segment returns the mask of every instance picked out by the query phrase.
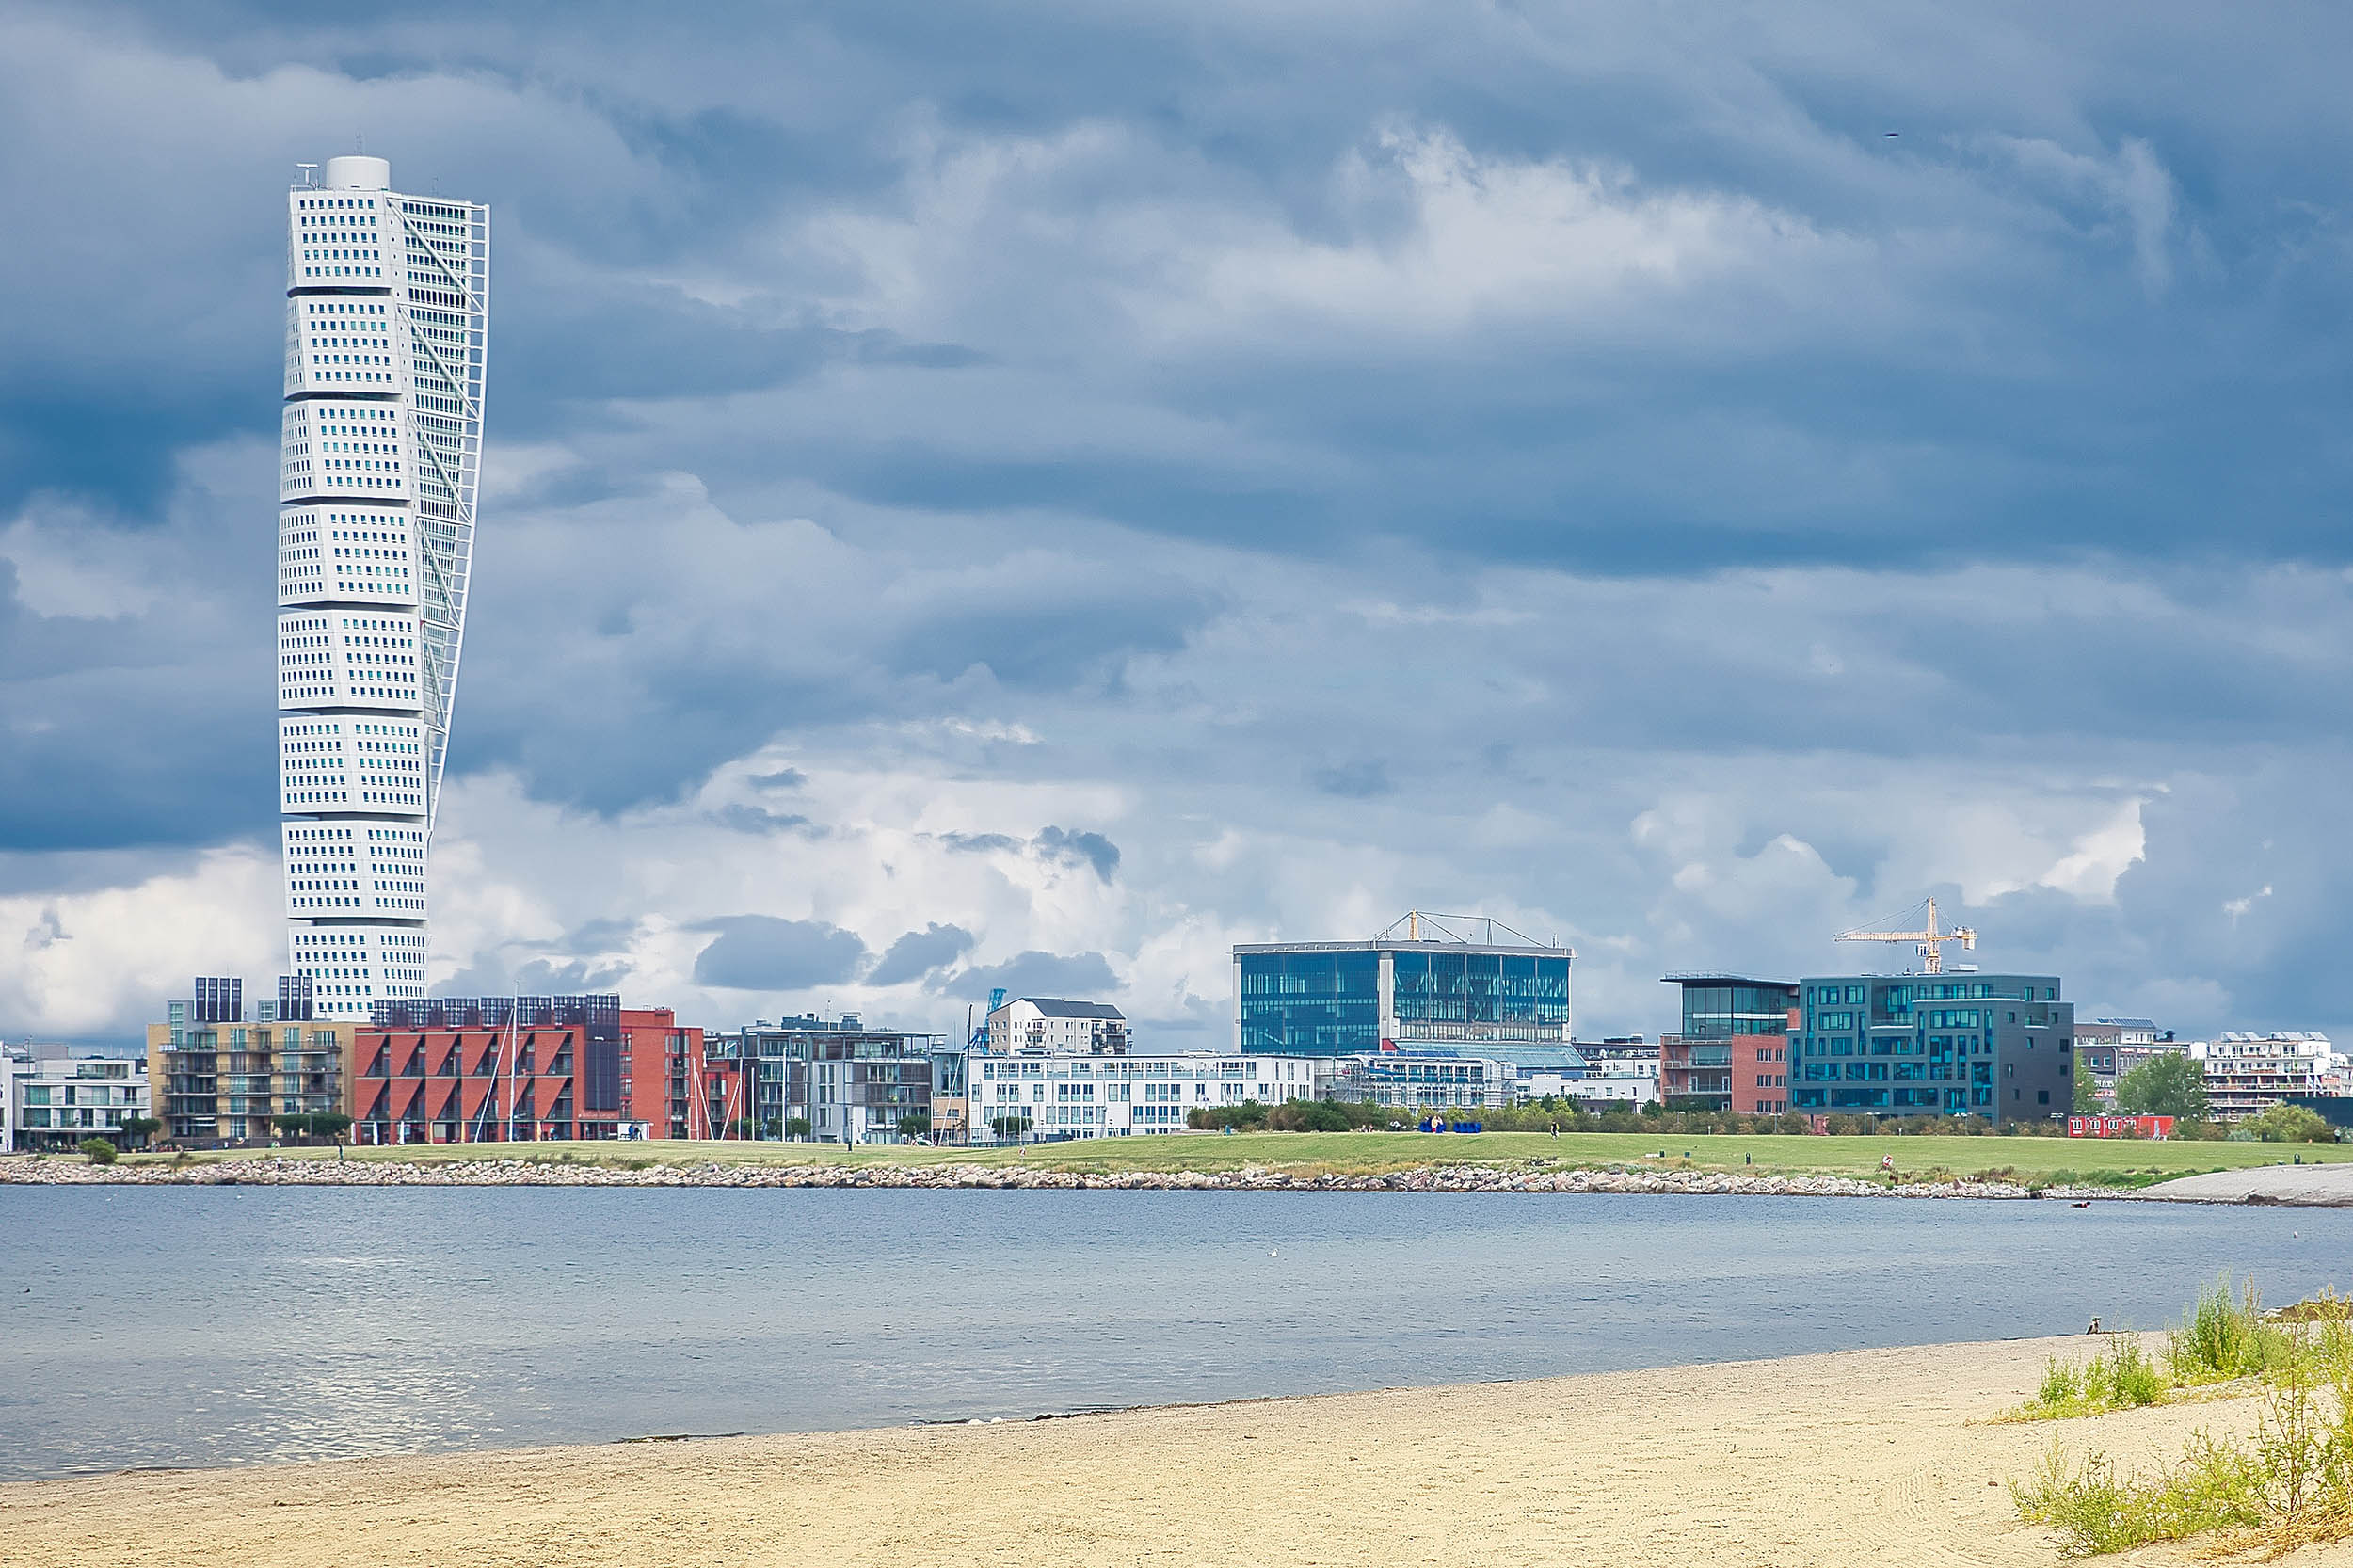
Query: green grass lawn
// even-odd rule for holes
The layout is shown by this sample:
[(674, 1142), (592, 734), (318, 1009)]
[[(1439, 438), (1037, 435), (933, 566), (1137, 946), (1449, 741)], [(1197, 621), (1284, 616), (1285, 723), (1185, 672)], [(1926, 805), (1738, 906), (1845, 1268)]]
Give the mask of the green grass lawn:
[[(1368, 1131), (1133, 1137), (991, 1150), (885, 1146), (845, 1151), (839, 1144), (676, 1141), (406, 1146), (350, 1150), (351, 1160), (422, 1162), (502, 1158), (608, 1164), (730, 1162), (877, 1166), (941, 1164), (1018, 1165), (1088, 1172), (1220, 1172), (1253, 1166), (1301, 1176), (1382, 1174), (1446, 1161), (1506, 1164), (1544, 1160), (1560, 1168), (1692, 1169), (1766, 1174), (1873, 1176), (1887, 1154), (1908, 1178), (1939, 1173), (1966, 1176), (2007, 1168), (2028, 1182), (2077, 1177), (2127, 1185), (2217, 1169), (2353, 1159), (2353, 1145), (2296, 1145), (2201, 1142), (2157, 1143), (2018, 1137), (1722, 1136), (1593, 1133), (1419, 1134)], [(200, 1162), (284, 1157), (332, 1160), (332, 1149), (241, 1150), (191, 1157)], [(168, 1156), (132, 1156), (124, 1163), (146, 1164)]]

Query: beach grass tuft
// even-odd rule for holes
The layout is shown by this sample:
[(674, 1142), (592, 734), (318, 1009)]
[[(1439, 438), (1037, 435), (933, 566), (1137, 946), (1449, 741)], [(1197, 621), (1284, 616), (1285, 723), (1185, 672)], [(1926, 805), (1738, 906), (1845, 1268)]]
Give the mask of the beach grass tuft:
[(2266, 1376), (2289, 1363), (2297, 1353), (2297, 1342), (2283, 1327), (2265, 1320), (2259, 1291), (2251, 1280), (2234, 1292), (2227, 1273), (2202, 1291), (2182, 1325), (2169, 1334), (2166, 1353), (2167, 1370), (2176, 1384), (2192, 1385)]
[(2116, 1335), (2089, 1362), (2075, 1366), (2054, 1357), (2048, 1360), (2035, 1399), (2011, 1413), (2011, 1419), (2027, 1420), (2066, 1418), (2164, 1403), (2170, 1387), (2168, 1378), (2133, 1335)]
[[(2220, 1551), (2279, 1551), (2353, 1536), (2353, 1321), (2328, 1311), (2283, 1326), (2264, 1322), (2253, 1289), (2233, 1293), (2227, 1282), (2204, 1294), (2169, 1348), (2169, 1363), (2214, 1381), (2223, 1377), (2261, 1377), (2265, 1401), (2251, 1437), (2219, 1439), (2201, 1430), (2187, 1442), (2179, 1460), (2152, 1475), (2132, 1477), (2096, 1451), (2073, 1464), (2056, 1442), (2034, 1477), (2011, 1482), (2010, 1495), (2022, 1518), (2057, 1529), (2067, 1557), (2104, 1555), (2155, 1542), (2210, 1537)], [(2047, 1371), (2038, 1402), (2086, 1399), (2089, 1368), (2068, 1368), (2055, 1362)]]

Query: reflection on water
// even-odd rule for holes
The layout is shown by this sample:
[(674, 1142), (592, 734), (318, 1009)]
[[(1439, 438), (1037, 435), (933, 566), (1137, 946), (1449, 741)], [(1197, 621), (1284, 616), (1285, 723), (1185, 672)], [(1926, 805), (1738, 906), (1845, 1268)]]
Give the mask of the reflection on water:
[(690, 1432), (799, 1430), (1012, 1416), (1080, 1408), (1528, 1376), (1885, 1345), (2073, 1332), (2089, 1320), (2159, 1326), (2219, 1270), (2253, 1275), (2274, 1301), (2313, 1291), (2343, 1266), (2353, 1213), (2125, 1205), (1598, 1196), (487, 1189), (16, 1188), (0, 1188), (0, 1480), (136, 1465), (201, 1465)]

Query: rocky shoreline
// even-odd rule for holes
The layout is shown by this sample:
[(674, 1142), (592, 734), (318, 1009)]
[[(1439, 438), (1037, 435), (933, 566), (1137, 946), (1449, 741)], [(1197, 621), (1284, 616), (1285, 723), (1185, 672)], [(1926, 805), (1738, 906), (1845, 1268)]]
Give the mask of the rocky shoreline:
[(2140, 1194), (2105, 1188), (2030, 1188), (2005, 1182), (1882, 1182), (1834, 1176), (1760, 1176), (1680, 1170), (1639, 1171), (1447, 1164), (1388, 1174), (1303, 1176), (1251, 1166), (1226, 1173), (1087, 1173), (1033, 1167), (954, 1164), (926, 1166), (766, 1165), (712, 1162), (627, 1166), (520, 1160), (403, 1162), (261, 1159), (230, 1163), (95, 1166), (70, 1160), (0, 1160), (0, 1185), (516, 1186), (997, 1190), (1488, 1192), (2004, 1199), (2133, 1197)]

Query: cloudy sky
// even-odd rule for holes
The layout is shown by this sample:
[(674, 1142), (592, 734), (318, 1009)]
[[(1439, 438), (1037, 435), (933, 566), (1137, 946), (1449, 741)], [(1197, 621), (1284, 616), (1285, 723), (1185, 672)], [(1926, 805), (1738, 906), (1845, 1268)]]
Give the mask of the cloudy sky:
[(1929, 894), (1982, 930), (1981, 963), (2059, 971), (2079, 1005), (2179, 1028), (2353, 1028), (2329, 953), (2345, 934), (2353, 308), (2353, 20), (2340, 8), (1564, 4), (614, 5), (0, 5), (0, 1035), (126, 1039), (200, 971), (266, 981), (285, 966), (275, 845), (272, 604), (285, 184), (363, 136), (401, 186), (494, 204), (488, 455), (462, 687), (436, 852), (436, 990), (612, 988), (712, 1026), (814, 1007), (949, 1030), (991, 985), (1112, 998), (1168, 1044), (1213, 1044), (1229, 1013), (1232, 942), (1368, 936), (1408, 907), (1486, 913), (1577, 948), (1580, 1035), (1670, 1025), (1669, 969), (1897, 968), (1906, 955), (1828, 939)]

